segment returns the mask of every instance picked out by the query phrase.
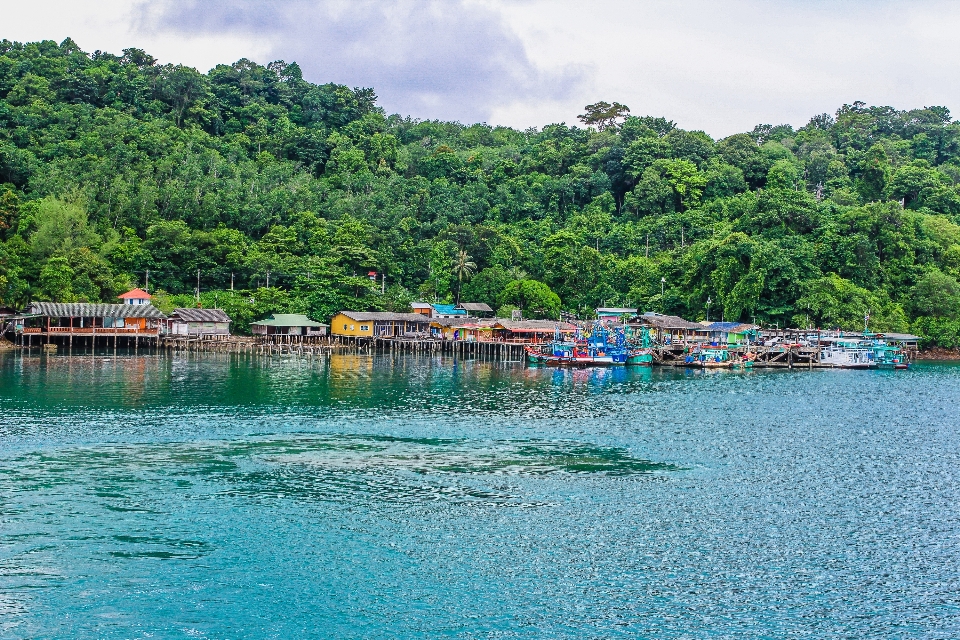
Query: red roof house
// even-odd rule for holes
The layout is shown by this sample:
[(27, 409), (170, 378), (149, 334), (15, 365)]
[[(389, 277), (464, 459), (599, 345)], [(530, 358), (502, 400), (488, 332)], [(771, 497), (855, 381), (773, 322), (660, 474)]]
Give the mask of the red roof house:
[(148, 304), (152, 298), (150, 294), (143, 290), (138, 288), (135, 288), (117, 297), (124, 301), (123, 304), (137, 305)]

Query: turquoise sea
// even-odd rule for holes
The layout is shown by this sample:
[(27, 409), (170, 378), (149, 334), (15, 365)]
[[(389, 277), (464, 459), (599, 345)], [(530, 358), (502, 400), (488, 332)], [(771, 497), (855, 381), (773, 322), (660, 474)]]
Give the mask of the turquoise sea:
[(960, 638), (960, 367), (930, 364), (904, 371), (694, 371), (653, 369), (567, 370), (525, 368), (522, 364), (388, 356), (342, 356), (297, 360), (220, 356), (90, 355), (70, 357), (0, 353), (0, 638), (19, 638), (938, 638)]

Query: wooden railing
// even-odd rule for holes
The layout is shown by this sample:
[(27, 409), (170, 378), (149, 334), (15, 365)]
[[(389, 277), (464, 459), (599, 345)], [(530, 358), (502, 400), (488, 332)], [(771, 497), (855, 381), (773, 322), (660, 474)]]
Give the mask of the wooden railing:
[[(49, 327), (49, 334), (65, 334), (82, 335), (105, 334), (144, 335), (156, 336), (160, 330), (156, 328), (148, 328), (144, 329), (124, 327), (60, 327), (53, 326)], [(41, 329), (28, 328), (24, 329), (24, 333), (42, 333)]]

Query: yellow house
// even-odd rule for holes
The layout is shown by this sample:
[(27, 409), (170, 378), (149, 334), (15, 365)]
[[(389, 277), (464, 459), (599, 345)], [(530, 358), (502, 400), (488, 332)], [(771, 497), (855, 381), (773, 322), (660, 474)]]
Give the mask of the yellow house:
[(355, 337), (396, 337), (408, 335), (429, 334), (430, 318), (420, 314), (414, 313), (367, 312), (342, 311), (333, 316), (330, 322), (330, 331), (331, 335)]

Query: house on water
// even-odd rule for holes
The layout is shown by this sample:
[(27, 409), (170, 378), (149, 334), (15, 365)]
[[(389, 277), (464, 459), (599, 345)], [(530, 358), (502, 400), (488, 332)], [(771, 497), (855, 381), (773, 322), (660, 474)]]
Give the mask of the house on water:
[(329, 325), (311, 320), (305, 314), (273, 314), (268, 318), (250, 323), (252, 333), (256, 336), (267, 336), (276, 341), (286, 342), (291, 341), (302, 341), (303, 337), (327, 336)]
[(566, 337), (570, 337), (576, 333), (577, 327), (571, 323), (548, 320), (510, 320), (502, 319), (496, 321), (492, 326), (492, 338), (497, 341), (538, 344), (552, 341), (557, 332)]
[(647, 312), (642, 315), (632, 318), (627, 324), (633, 328), (646, 328), (652, 333), (659, 344), (670, 344), (694, 342), (705, 342), (705, 337), (698, 333), (703, 329), (703, 325), (679, 317), (652, 312)]
[(341, 311), (331, 319), (331, 334), (346, 337), (376, 337), (380, 338), (401, 337), (424, 337), (429, 334), (431, 319), (422, 313), (367, 312)]
[(190, 337), (197, 337), (201, 339), (221, 339), (230, 335), (229, 325), (232, 319), (221, 309), (176, 308), (167, 318), (163, 324), (165, 335), (173, 337), (179, 336)]
[(112, 344), (125, 346), (129, 344), (138, 345), (141, 339), (158, 339), (162, 322), (167, 317), (148, 301), (133, 303), (128, 300), (146, 300), (141, 297), (124, 297), (130, 295), (146, 294), (139, 289), (119, 297), (125, 300), (124, 304), (31, 302), (18, 319), (16, 331), (19, 342), (31, 344), (34, 336), (38, 336), (38, 342), (57, 343), (72, 346), (76, 340), (79, 344), (91, 346)]
[(704, 322), (701, 329), (697, 333), (705, 336), (708, 343), (719, 346), (745, 345), (749, 341), (756, 342), (759, 336), (756, 325), (737, 322), (714, 322), (710, 323)]

